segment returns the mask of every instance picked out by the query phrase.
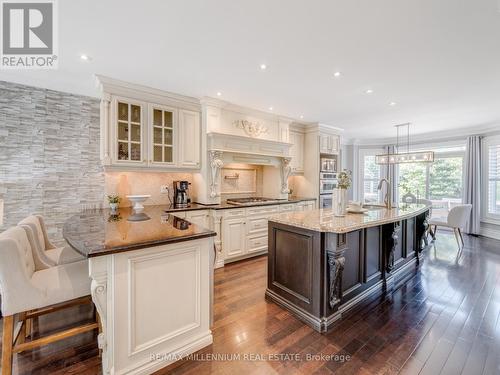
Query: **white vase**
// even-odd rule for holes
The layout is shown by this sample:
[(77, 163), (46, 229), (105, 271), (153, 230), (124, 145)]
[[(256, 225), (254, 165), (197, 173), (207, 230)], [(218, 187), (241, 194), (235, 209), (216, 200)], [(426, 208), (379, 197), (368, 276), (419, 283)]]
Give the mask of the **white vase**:
[(118, 203), (111, 203), (109, 204), (110, 208), (110, 209), (112, 213), (116, 213), (118, 208)]
[(346, 215), (347, 211), (347, 204), (348, 198), (347, 193), (347, 189), (335, 188), (332, 194), (332, 207), (334, 216), (337, 216), (341, 217)]

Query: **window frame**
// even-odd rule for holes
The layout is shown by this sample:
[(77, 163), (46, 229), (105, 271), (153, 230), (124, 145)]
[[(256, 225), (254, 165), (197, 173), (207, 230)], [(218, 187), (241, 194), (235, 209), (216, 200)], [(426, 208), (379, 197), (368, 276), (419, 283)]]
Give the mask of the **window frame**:
[(486, 223), (495, 224), (499, 225), (500, 221), (500, 213), (489, 213), (489, 196), (488, 192), (489, 188), (489, 147), (495, 145), (500, 145), (500, 134), (495, 136), (488, 136), (483, 139), (482, 150), (482, 159), (483, 161), (481, 169), (482, 175), (481, 202), (481, 221)]
[[(365, 156), (374, 156), (379, 155), (384, 153), (384, 150), (381, 148), (368, 148), (366, 149), (359, 149), (358, 156), (358, 179), (357, 200), (363, 203), (365, 202), (364, 197), (364, 186), (365, 180), (373, 181), (371, 179), (365, 179), (364, 175), (365, 163)], [(382, 166), (379, 166), (380, 172), (380, 178), (384, 178), (384, 172), (383, 174)], [(380, 203), (382, 200), (382, 195), (379, 190), (379, 196), (378, 198)]]
[[(464, 174), (465, 166), (466, 154), (466, 150), (460, 151), (438, 151), (439, 147), (428, 148), (434, 151), (435, 155), (435, 159), (445, 158), (462, 157), (462, 195), (461, 199), (464, 203), (465, 172)], [(430, 170), (432, 166), (432, 163), (426, 163), (425, 191), (423, 198), (430, 200)], [(397, 190), (399, 195), (400, 170), (398, 165), (395, 172), (397, 176), (396, 178), (398, 183)]]

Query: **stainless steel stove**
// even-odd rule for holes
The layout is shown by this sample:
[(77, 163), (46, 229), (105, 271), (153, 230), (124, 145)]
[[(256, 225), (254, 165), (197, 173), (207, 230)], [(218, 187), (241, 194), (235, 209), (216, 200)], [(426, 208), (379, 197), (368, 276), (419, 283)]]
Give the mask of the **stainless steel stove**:
[(251, 197), (249, 198), (237, 198), (229, 199), (226, 201), (228, 204), (239, 205), (250, 205), (254, 204), (271, 203), (279, 202), (279, 199), (268, 198), (262, 197)]

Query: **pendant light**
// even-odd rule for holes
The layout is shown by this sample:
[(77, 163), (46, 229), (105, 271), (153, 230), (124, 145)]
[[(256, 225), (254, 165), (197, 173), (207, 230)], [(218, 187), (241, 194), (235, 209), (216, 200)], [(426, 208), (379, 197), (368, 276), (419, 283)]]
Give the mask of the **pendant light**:
[[(397, 131), (397, 141), (396, 148), (394, 153), (389, 153), (381, 155), (376, 155), (375, 160), (376, 164), (381, 165), (386, 165), (408, 163), (429, 163), (434, 162), (434, 151), (428, 151), (410, 152), (410, 123), (406, 123), (404, 124), (400, 124), (395, 126)], [(406, 152), (400, 152), (400, 147), (399, 143), (400, 139), (400, 132), (405, 130), (399, 130), (402, 128), (406, 128), (407, 134), (406, 139)]]

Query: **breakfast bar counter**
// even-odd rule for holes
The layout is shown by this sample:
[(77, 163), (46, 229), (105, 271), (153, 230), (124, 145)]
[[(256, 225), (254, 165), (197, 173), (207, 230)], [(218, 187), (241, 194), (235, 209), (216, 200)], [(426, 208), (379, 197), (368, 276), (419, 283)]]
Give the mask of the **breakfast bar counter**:
[(211, 294), (213, 289), (214, 237), (216, 233), (168, 213), (160, 206), (147, 206), (144, 210), (138, 212), (130, 208), (119, 209), (115, 214), (108, 210), (100, 210), (80, 213), (72, 217), (64, 224), (63, 235), (69, 244), (88, 259), (91, 282), (91, 296), (101, 319), (102, 331), (98, 337), (98, 344), (102, 352), (102, 374), (151, 373), (171, 363), (212, 343), (212, 334), (210, 329), (211, 311)]
[(423, 249), (423, 243), (430, 207), (422, 204), (404, 204), (400, 207), (390, 209), (380, 206), (369, 206), (366, 213), (348, 213), (342, 217), (333, 216), (333, 209), (320, 209), (308, 211), (283, 213), (269, 218), (269, 242), (267, 298), (278, 304), (320, 332), (324, 332), (345, 313), (366, 299), (375, 295), (390, 292), (409, 275), (418, 271), (419, 254)]

